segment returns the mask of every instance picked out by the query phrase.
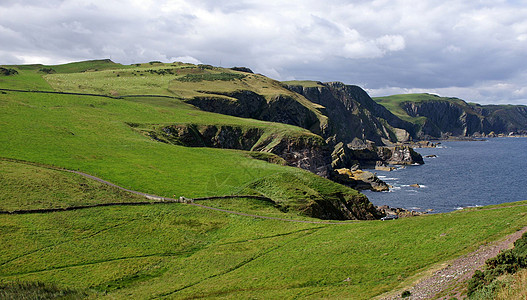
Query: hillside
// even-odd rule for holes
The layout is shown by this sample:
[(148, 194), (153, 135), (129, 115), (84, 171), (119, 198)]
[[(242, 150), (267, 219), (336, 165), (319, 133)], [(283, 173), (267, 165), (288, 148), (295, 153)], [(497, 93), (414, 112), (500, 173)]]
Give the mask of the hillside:
[[(325, 172), (326, 163), (319, 153), (323, 152), (324, 142), (320, 137), (302, 128), (281, 123), (234, 117), (200, 110), (186, 102), (197, 99), (193, 95), (210, 95), (194, 89), (225, 83), (224, 91), (237, 84), (242, 85), (246, 75), (232, 70), (182, 64), (168, 64), (152, 63), (124, 67), (109, 61), (95, 61), (59, 66), (5, 66), (17, 71), (16, 75), (0, 77), (2, 119), (3, 129), (0, 133), (0, 156), (83, 171), (128, 188), (168, 197), (176, 196), (195, 197), (249, 194), (270, 197), (283, 209), (314, 217), (337, 219), (375, 218), (378, 214), (366, 197), (351, 189), (297, 168), (288, 167), (283, 164)], [(207, 79), (186, 80), (198, 75)], [(226, 96), (216, 96), (229, 101), (236, 101)], [(260, 84), (273, 83), (269, 78)], [(182, 93), (191, 98), (182, 98)]]
[[(360, 155), (364, 161), (387, 160), (411, 148), (381, 147), (361, 139), (391, 143), (406, 123), (372, 101), (361, 88), (340, 84), (294, 83), (303, 87), (301, 93), (286, 85), (244, 69), (234, 70), (203, 65), (150, 63), (125, 66), (104, 60), (57, 65), (4, 66), (0, 81), (0, 298), (132, 299), (247, 298), (286, 299), (302, 298), (370, 299), (393, 290), (405, 288), (429, 270), (527, 226), (526, 202), (383, 222), (376, 220), (380, 215), (366, 197), (352, 189), (315, 174), (331, 171), (337, 165), (352, 165)], [(361, 130), (348, 135), (340, 120), (349, 117), (362, 125)], [(313, 87), (326, 95), (322, 98), (310, 97)], [(182, 203), (165, 199), (186, 197)]]
[[(128, 298), (171, 298), (182, 299), (200, 297), (245, 298), (252, 297), (275, 298), (340, 298), (369, 299), (412, 282), (415, 275), (435, 265), (476, 249), (479, 245), (515, 231), (527, 224), (525, 203), (519, 203), (492, 210), (482, 209), (389, 221), (315, 223), (316, 219), (304, 218), (277, 210), (271, 203), (248, 199), (197, 201), (208, 206), (280, 218), (284, 220), (255, 218), (182, 204), (97, 207), (85, 209), (50, 213), (0, 214), (0, 295), (20, 297), (24, 293), (67, 295), (78, 297), (123, 299)], [(78, 204), (108, 201), (138, 201), (133, 196), (113, 188), (104, 187), (71, 173), (30, 164), (0, 161), (1, 186), (16, 184), (16, 189), (9, 190), (11, 196), (2, 198), (2, 207), (19, 208), (61, 207), (73, 196)], [(22, 203), (16, 196), (16, 192), (28, 196)]]
[(449, 98), (428, 94), (404, 94), (374, 98), (374, 100), (388, 109), (398, 117), (414, 124), (415, 138), (423, 139), (455, 137), (486, 136), (490, 134), (527, 134), (527, 106), (519, 105), (482, 105), (466, 102), (457, 98)]

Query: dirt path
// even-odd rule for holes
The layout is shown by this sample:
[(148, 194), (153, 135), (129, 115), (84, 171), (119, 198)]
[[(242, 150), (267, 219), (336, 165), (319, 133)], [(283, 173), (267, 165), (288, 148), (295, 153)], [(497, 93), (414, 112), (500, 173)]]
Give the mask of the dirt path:
[(390, 291), (391, 296), (380, 297), (380, 299), (402, 299), (400, 295), (403, 291), (408, 290), (412, 295), (404, 299), (450, 299), (453, 297), (460, 299), (465, 297), (461, 295), (466, 286), (466, 281), (470, 279), (476, 270), (483, 266), (486, 260), (496, 256), (501, 251), (512, 247), (512, 243), (521, 237), (523, 233), (527, 232), (527, 227), (510, 235), (499, 241), (489, 244), (480, 246), (478, 250), (448, 262), (446, 266), (425, 277), (411, 287), (402, 289), (395, 294)]

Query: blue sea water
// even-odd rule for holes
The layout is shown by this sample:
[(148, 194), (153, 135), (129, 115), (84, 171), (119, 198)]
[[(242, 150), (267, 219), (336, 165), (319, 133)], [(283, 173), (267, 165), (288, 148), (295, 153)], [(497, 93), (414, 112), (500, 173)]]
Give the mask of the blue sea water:
[[(516, 201), (527, 200), (527, 138), (492, 138), (485, 141), (467, 141), (443, 142), (441, 148), (430, 148), (414, 149), (422, 155), (437, 155), (437, 158), (424, 158), (426, 164), (418, 166), (410, 166), (389, 172), (385, 171), (375, 171), (380, 178), (394, 187), (388, 192), (380, 192), (362, 191), (374, 205), (386, 205), (421, 211), (431, 209), (435, 212), (447, 212), (465, 207), (490, 205)], [(412, 184), (419, 184), (420, 188), (409, 186)]]

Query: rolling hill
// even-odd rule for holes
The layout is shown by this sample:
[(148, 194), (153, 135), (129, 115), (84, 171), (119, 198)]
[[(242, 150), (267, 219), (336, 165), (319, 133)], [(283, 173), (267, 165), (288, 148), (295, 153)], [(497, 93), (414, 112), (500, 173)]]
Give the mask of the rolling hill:
[[(366, 197), (356, 191), (315, 174), (324, 172), (334, 148), (345, 143), (357, 143), (361, 136), (348, 135), (338, 120), (354, 114), (352, 124), (369, 119), (375, 124), (364, 124), (364, 132), (381, 142), (398, 140), (403, 132), (394, 130), (408, 124), (370, 100), (358, 88), (337, 84), (281, 83), (243, 69), (235, 70), (204, 65), (148, 63), (122, 66), (105, 59), (54, 66), (37, 65), (5, 66), (0, 79), (0, 298), (53, 297), (100, 299), (277, 298), (284, 299), (307, 298), (369, 299), (409, 285), (430, 269), (526, 226), (527, 210), (524, 202), (384, 222), (374, 220), (380, 215)], [(187, 204), (165, 199), (191, 198)], [(96, 181), (90, 174), (113, 184)], [(158, 195), (149, 199), (140, 193)], [(317, 91), (326, 96), (315, 98)]]

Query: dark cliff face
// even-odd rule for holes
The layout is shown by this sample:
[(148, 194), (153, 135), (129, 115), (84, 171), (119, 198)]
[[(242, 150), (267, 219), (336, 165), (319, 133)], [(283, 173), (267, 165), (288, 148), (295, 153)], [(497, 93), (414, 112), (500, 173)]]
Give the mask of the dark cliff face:
[(309, 130), (317, 134), (321, 133), (321, 126), (320, 121), (315, 113), (288, 95), (277, 95), (268, 101), (265, 97), (252, 91), (244, 90), (222, 94), (218, 93), (218, 97), (196, 97), (186, 102), (206, 111), (213, 112), (240, 117), (249, 118), (298, 126)]
[(471, 104), (472, 109), (484, 117), (482, 131), (487, 134), (491, 132), (507, 134), (511, 132), (523, 134), (527, 134), (527, 106), (517, 105), (483, 105)]
[(452, 101), (445, 100), (441, 100), (418, 102), (405, 102), (401, 103), (401, 107), (410, 117), (426, 117), (426, 119), (417, 131), (416, 137), (420, 139), (441, 138), (445, 138), (451, 136), (476, 136), (488, 134), (492, 132), (497, 133), (507, 134), (511, 132), (520, 133), (527, 131), (527, 107), (521, 106), (486, 106), (469, 104), (461, 100), (457, 99)]
[[(306, 87), (299, 85), (285, 86), (290, 90), (267, 98), (252, 91), (244, 90), (226, 93), (214, 93), (218, 96), (197, 97), (186, 101), (203, 110), (242, 117), (289, 124), (305, 128), (322, 137), (324, 146), (291, 140), (283, 140), (279, 143), (266, 143), (274, 145), (273, 149), (263, 149), (253, 146), (253, 150), (275, 153), (287, 161), (288, 165), (296, 166), (326, 177), (331, 175), (333, 167), (350, 168), (357, 163), (363, 167), (374, 167), (379, 160), (396, 164), (417, 163), (423, 161), (418, 154), (406, 157), (379, 156), (376, 149), (372, 150), (365, 149), (365, 145), (372, 142), (378, 146), (411, 139), (415, 136), (414, 125), (397, 117), (381, 105), (376, 103), (361, 87), (336, 82), (320, 83), (315, 87)], [(224, 144), (220, 147), (249, 150), (248, 148), (237, 145), (233, 147)], [(347, 155), (331, 155), (343, 150)], [(407, 161), (408, 157), (417, 161)], [(225, 128), (219, 132), (228, 132)], [(215, 143), (210, 146), (216, 147)]]
[(154, 139), (162, 142), (189, 147), (206, 147), (255, 151), (274, 154), (282, 158), (286, 165), (302, 168), (324, 177), (328, 177), (330, 169), (329, 150), (323, 140), (314, 136), (307, 136), (291, 137), (271, 135), (264, 137), (264, 130), (257, 128), (244, 128), (235, 126), (231, 126), (183, 124), (154, 128), (154, 129), (145, 133)]
[(332, 169), (346, 168), (350, 168), (356, 165), (362, 168), (373, 168), (380, 162), (384, 162), (396, 165), (401, 165), (424, 164), (424, 161), (421, 155), (408, 146), (388, 146), (378, 147), (372, 144), (368, 145), (368, 147), (360, 149), (352, 149), (347, 145), (339, 142), (334, 148), (332, 155)]
[(311, 101), (325, 107), (321, 112), (328, 117), (328, 126), (323, 132), (323, 137), (329, 141), (350, 143), (355, 139), (374, 141), (377, 145), (382, 145), (386, 142), (392, 142), (403, 141), (412, 136), (414, 128), (411, 123), (401, 120), (381, 105), (377, 104), (363, 89), (357, 86), (348, 85), (338, 82), (331, 82), (329, 83), (319, 83), (319, 87), (305, 87), (298, 85), (291, 85), (286, 87), (291, 90), (302, 95)]

